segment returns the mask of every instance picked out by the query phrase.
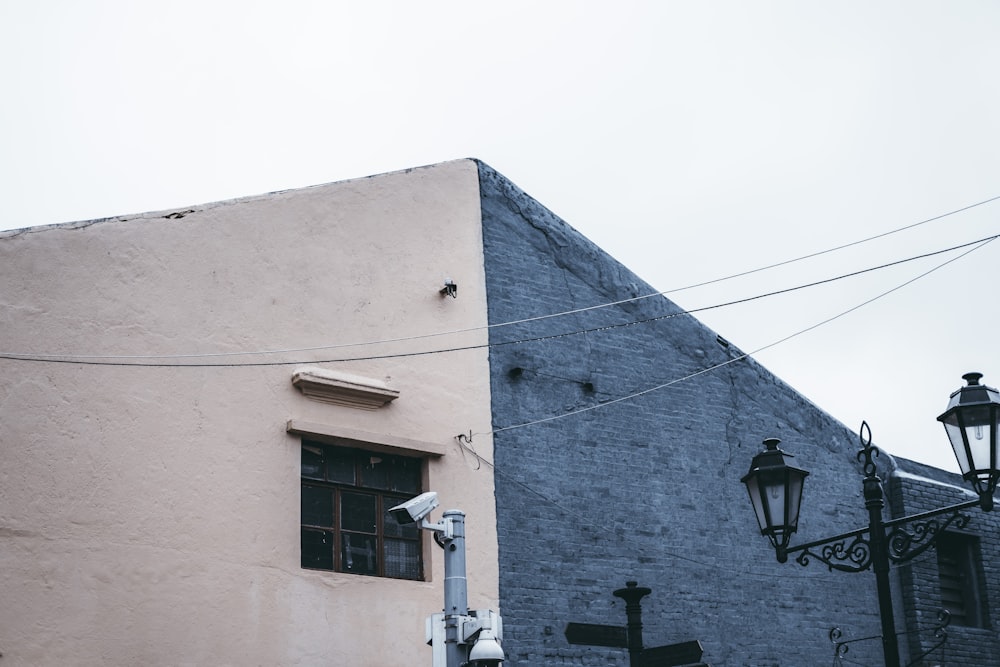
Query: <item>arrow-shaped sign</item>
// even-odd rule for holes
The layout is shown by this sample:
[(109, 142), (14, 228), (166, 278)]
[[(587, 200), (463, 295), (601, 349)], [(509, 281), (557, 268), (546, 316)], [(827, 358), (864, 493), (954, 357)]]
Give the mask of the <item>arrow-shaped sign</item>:
[(628, 644), (626, 627), (619, 626), (579, 623), (568, 623), (565, 630), (566, 639), (571, 644), (609, 647), (626, 648)]
[(703, 649), (699, 641), (690, 641), (646, 649), (641, 654), (640, 663), (641, 667), (675, 667), (699, 663), (703, 653)]

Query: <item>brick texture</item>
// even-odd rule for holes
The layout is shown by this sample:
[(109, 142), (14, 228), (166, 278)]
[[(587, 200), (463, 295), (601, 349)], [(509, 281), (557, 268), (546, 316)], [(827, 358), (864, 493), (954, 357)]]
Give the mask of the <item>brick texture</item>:
[[(1000, 638), (995, 629), (1000, 620), (998, 604), (1000, 600), (1000, 517), (996, 512), (984, 513), (976, 507), (964, 511), (971, 519), (963, 528), (948, 528), (953, 532), (973, 536), (979, 540), (978, 577), (985, 627), (964, 627), (952, 623), (946, 628), (947, 640), (941, 648), (930, 653), (919, 665), (952, 665), (966, 667), (994, 667), (1000, 663)], [(932, 547), (929, 552), (898, 568), (908, 633), (905, 638), (912, 656), (919, 656), (937, 643), (934, 634), (938, 612), (942, 607), (937, 557)], [(975, 497), (958, 475), (903, 459), (896, 458), (897, 467), (889, 482), (893, 513), (897, 516), (912, 515), (967, 501)], [(945, 517), (939, 517), (935, 520), (940, 525)]]
[[(700, 639), (709, 664), (760, 667), (829, 665), (833, 659), (830, 629), (837, 625), (846, 639), (876, 636), (880, 629), (873, 573), (833, 573), (821, 564), (777, 563), (768, 541), (760, 534), (741, 479), (765, 437), (779, 437), (798, 465), (809, 470), (797, 542), (819, 539), (866, 525), (856, 431), (843, 426), (751, 359), (736, 360), (742, 353), (667, 299), (659, 296), (575, 314), (506, 326), (508, 322), (652, 294), (652, 288), (488, 166), (479, 165), (491, 347), (490, 354), (500, 569), (500, 592), (508, 667), (547, 665), (602, 666), (629, 664), (625, 650), (569, 645), (563, 633), (567, 622), (625, 625), (624, 604), (610, 593), (632, 579), (654, 591), (642, 603), (646, 647)], [(881, 665), (882, 645), (876, 640), (851, 644), (848, 664)], [(722, 364), (719, 368), (628, 400), (617, 400)], [(901, 631), (905, 616), (901, 605), (895, 614)], [(684, 249), (664, 247), (664, 259)]]

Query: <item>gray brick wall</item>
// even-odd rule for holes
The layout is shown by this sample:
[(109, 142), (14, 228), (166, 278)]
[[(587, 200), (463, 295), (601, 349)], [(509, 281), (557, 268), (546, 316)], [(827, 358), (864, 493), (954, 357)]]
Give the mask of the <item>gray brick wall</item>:
[[(951, 531), (976, 537), (979, 542), (980, 567), (979, 574), (985, 610), (986, 628), (963, 627), (953, 624), (947, 628), (948, 638), (944, 646), (929, 655), (923, 665), (952, 665), (966, 667), (995, 667), (1000, 664), (1000, 637), (996, 629), (1000, 619), (1000, 516), (996, 512), (984, 513), (977, 507), (966, 511), (971, 521), (963, 528)], [(896, 459), (897, 470), (889, 481), (894, 516), (908, 516), (975, 499), (960, 476), (904, 459)], [(916, 657), (936, 644), (932, 631), (937, 622), (938, 611), (942, 608), (937, 553), (932, 549), (910, 563), (898, 568), (907, 627), (922, 629), (905, 636), (911, 653)]]
[[(500, 567), (500, 594), (509, 667), (544, 665), (600, 666), (629, 664), (625, 651), (569, 645), (562, 633), (567, 622), (625, 624), (624, 604), (610, 593), (631, 579), (654, 590), (643, 602), (646, 646), (698, 639), (705, 646), (705, 660), (714, 665), (801, 667), (832, 664), (831, 628), (839, 625), (847, 639), (879, 634), (874, 575), (831, 572), (821, 565), (778, 564), (766, 539), (760, 535), (741, 480), (764, 437), (776, 436), (808, 471), (798, 542), (858, 528), (865, 524), (856, 436), (752, 360), (743, 360), (628, 401), (613, 401), (719, 364), (742, 354), (664, 297), (655, 297), (598, 310), (491, 329), (491, 365)], [(652, 288), (486, 165), (480, 166), (489, 319), (492, 325), (649, 294)], [(879, 641), (853, 644), (848, 657), (854, 665), (882, 664)], [(665, 262), (675, 253), (699, 249), (663, 247)], [(560, 415), (602, 404), (600, 408), (566, 417)], [(645, 323), (603, 329), (642, 319)]]

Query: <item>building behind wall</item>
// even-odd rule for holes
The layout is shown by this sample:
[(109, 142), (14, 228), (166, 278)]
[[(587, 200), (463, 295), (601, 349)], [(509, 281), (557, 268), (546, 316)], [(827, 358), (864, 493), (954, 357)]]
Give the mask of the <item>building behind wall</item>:
[[(984, 513), (975, 508), (964, 512), (969, 518), (969, 523), (949, 525), (931, 552), (898, 570), (902, 594), (908, 648), (913, 656), (930, 651), (926, 664), (955, 665), (994, 665), (1000, 655), (1000, 635), (996, 632), (1000, 581), (1000, 517), (996, 512)], [(968, 501), (976, 497), (958, 475), (897, 457), (889, 485), (893, 516), (907, 516)], [(940, 648), (930, 650), (939, 643), (932, 630), (939, 624), (938, 615), (942, 609), (948, 611), (947, 640)]]
[[(832, 626), (851, 639), (879, 633), (873, 577), (779, 563), (758, 529), (740, 479), (765, 437), (778, 437), (810, 472), (797, 540), (809, 541), (865, 524), (855, 429), (845, 427), (637, 277), (487, 165), (465, 159), (393, 174), (161, 213), (0, 233), (1, 331), (7, 358), (0, 358), (0, 438), (7, 463), (0, 471), (0, 646), (4, 664), (377, 665), (430, 662), (422, 619), (441, 608), (442, 558), (433, 541), (385, 521), (388, 503), (426, 489), (468, 514), (470, 604), (502, 612), (507, 667), (626, 665), (623, 650), (570, 645), (562, 632), (568, 622), (624, 625), (624, 609), (610, 593), (632, 579), (654, 591), (643, 603), (647, 646), (698, 639), (715, 667), (830, 664)], [(976, 528), (897, 573), (899, 631), (925, 622), (942, 594), (940, 567), (954, 567), (956, 554), (973, 553), (985, 564), (1000, 558), (996, 526), (975, 516)], [(895, 511), (918, 511), (941, 500), (962, 491), (903, 461), (890, 484)], [(955, 632), (968, 644), (995, 649), (996, 594), (980, 598), (980, 626)], [(880, 664), (879, 642), (860, 642), (850, 649), (854, 663)], [(987, 594), (995, 576), (980, 564)]]
[[(880, 634), (874, 575), (833, 572), (817, 561), (804, 568), (793, 562), (778, 565), (768, 541), (759, 535), (741, 479), (765, 437), (779, 437), (798, 465), (809, 470), (797, 543), (820, 539), (866, 525), (857, 429), (845, 427), (670, 301), (656, 295), (655, 290), (502, 177), (483, 165), (480, 170), (491, 343), (490, 362), (500, 560), (500, 595), (506, 621), (509, 665), (571, 664), (584, 665), (625, 664), (621, 649), (569, 646), (562, 632), (566, 622), (624, 625), (623, 603), (610, 593), (632, 579), (654, 591), (643, 602), (644, 637), (647, 647), (699, 639), (705, 648), (705, 661), (715, 665), (791, 666), (829, 664), (834, 654), (829, 632), (836, 626), (850, 644), (848, 664), (882, 664), (881, 641), (853, 641)], [(897, 626), (904, 656), (917, 656), (933, 644), (933, 624), (926, 624), (927, 604), (940, 606), (940, 596), (906, 597), (909, 613), (903, 614), (903, 584), (908, 574), (928, 569), (916, 579), (936, 588), (938, 560), (934, 549), (894, 575)], [(996, 633), (989, 625), (971, 630), (953, 628), (945, 664), (991, 665), (997, 656)], [(976, 510), (979, 568), (1000, 558), (996, 522)], [(948, 493), (914, 503), (913, 511), (929, 510)], [(983, 589), (983, 619), (1000, 597)], [(896, 473), (891, 457), (883, 457), (883, 480)], [(692, 249), (663, 247), (664, 260)], [(950, 495), (962, 495), (954, 478)], [(564, 317), (534, 319), (563, 311)], [(982, 581), (993, 581), (989, 565)]]

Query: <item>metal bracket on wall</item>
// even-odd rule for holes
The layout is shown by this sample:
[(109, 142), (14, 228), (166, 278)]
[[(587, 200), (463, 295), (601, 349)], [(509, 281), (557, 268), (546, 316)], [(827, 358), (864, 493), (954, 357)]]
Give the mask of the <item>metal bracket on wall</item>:
[[(933, 652), (944, 646), (948, 639), (947, 627), (950, 622), (950, 614), (947, 610), (943, 609), (938, 612), (938, 624), (932, 627), (934, 638), (938, 641), (933, 646), (907, 663), (906, 667), (914, 667)], [(834, 645), (834, 652), (833, 667), (843, 667), (844, 663), (843, 657), (848, 653), (850, 644), (883, 638), (879, 635), (841, 641), (843, 634), (839, 627), (833, 627), (829, 633), (829, 639)], [(896, 636), (903, 636), (911, 633), (901, 632)], [(928, 628), (918, 628), (915, 632), (920, 632)]]

